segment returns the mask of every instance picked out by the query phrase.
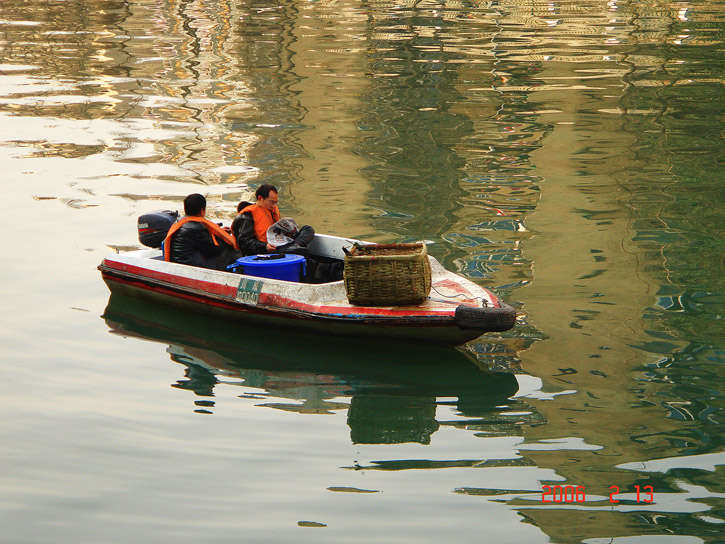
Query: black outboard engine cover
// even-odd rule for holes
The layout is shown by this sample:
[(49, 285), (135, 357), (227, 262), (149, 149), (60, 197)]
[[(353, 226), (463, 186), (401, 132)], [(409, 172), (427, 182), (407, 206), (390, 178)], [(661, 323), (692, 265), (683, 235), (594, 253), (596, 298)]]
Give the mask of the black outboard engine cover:
[(165, 238), (171, 226), (178, 220), (179, 212), (175, 211), (164, 210), (160, 211), (152, 212), (139, 216), (138, 221), (138, 237), (140, 242), (147, 247), (156, 248), (160, 248), (162, 242)]

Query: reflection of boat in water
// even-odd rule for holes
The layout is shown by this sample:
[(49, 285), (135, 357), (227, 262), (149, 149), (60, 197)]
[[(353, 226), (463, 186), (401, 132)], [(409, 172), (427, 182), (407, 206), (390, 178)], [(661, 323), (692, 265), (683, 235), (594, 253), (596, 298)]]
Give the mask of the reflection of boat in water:
[[(495, 407), (517, 392), (518, 383), (512, 374), (492, 372), (480, 366), (474, 358), (456, 349), (428, 346), (420, 348), (396, 344), (372, 346), (360, 340), (321, 340), (294, 333), (284, 333), (284, 337), (260, 337), (260, 329), (246, 329), (240, 325), (195, 315), (179, 316), (175, 309), (113, 294), (103, 316), (112, 333), (168, 344), (167, 350), (172, 360), (186, 366), (185, 379), (177, 382), (174, 387), (191, 390), (200, 398), (196, 403), (203, 410), (213, 406), (214, 387), (221, 383), (265, 390), (265, 392), (240, 395), (261, 400), (260, 404), (280, 409), (308, 413), (322, 413), (347, 408), (352, 441), (358, 443), (430, 442), (430, 436), (438, 427), (436, 416), (437, 398), (446, 397), (445, 405), (453, 404), (464, 417), (484, 418), (496, 412)], [(350, 397), (350, 403), (342, 402), (340, 397)]]

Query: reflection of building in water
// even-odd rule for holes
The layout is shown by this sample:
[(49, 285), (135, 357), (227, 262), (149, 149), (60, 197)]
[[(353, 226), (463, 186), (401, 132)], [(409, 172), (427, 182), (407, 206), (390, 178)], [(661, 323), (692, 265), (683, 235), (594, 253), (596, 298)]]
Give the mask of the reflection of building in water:
[[(358, 131), (357, 120), (358, 98), (366, 87), (359, 27), (367, 20), (357, 4), (295, 4), (270, 7), (267, 3), (253, 2), (240, 6), (227, 1), (210, 6), (200, 2), (157, 5), (153, 19), (180, 40), (154, 48), (164, 61), (164, 77), (158, 85), (158, 95), (147, 98), (151, 106), (147, 114), (161, 113), (164, 118), (186, 125), (195, 139), (179, 143), (167, 153), (173, 161), (197, 173), (203, 183), (272, 182), (283, 190), (283, 211), (290, 210), (300, 222), (313, 224), (317, 230), (337, 234), (355, 235), (366, 231), (364, 207), (368, 187), (358, 171), (366, 163), (350, 150)], [(228, 192), (238, 195), (233, 186)]]
[[(471, 133), (471, 122), (463, 116), (452, 112), (450, 106), (461, 98), (455, 85), (458, 79), (457, 69), (445, 47), (455, 33), (455, 23), (428, 5), (413, 8), (376, 1), (371, 11), (367, 39), (370, 86), (364, 98), (364, 110), (360, 121), (365, 130), (359, 139), (356, 151), (367, 159), (369, 165), (364, 172), (371, 186), (369, 204), (381, 210), (373, 219), (375, 231), (388, 233), (394, 239), (438, 238), (450, 228), (451, 212), (462, 192), (460, 187), (462, 160), (453, 149), (457, 142)], [(445, 248), (439, 247), (436, 254), (440, 257)]]
[[(139, 116), (160, 118), (161, 122), (178, 123), (191, 138), (165, 143), (167, 159), (196, 174), (199, 180), (207, 184), (247, 181), (253, 177), (255, 170), (249, 166), (249, 150), (257, 141), (256, 135), (230, 130), (229, 118), (239, 111), (252, 107), (251, 95), (254, 91), (237, 61), (237, 52), (241, 44), (236, 32), (241, 11), (233, 2), (223, 1), (209, 5), (199, 1), (159, 4), (149, 7), (135, 6), (132, 11), (143, 21), (153, 20), (157, 26), (151, 30), (153, 36), (168, 35), (175, 39), (161, 43), (154, 40), (149, 50), (137, 52), (134, 57), (142, 59), (152, 53), (156, 56), (150, 58), (146, 69), (149, 82), (139, 105), (147, 110)], [(135, 30), (133, 17), (124, 27)]]
[(521, 253), (521, 242), (531, 236), (525, 224), (526, 215), (535, 207), (539, 197), (539, 175), (534, 173), (529, 153), (539, 146), (548, 128), (520, 97), (539, 69), (540, 58), (524, 63), (511, 55), (520, 36), (501, 23), (500, 6), (467, 5), (463, 10), (458, 2), (399, 3), (375, 2), (370, 14), (369, 45), (370, 90), (365, 97), (365, 114), (360, 121), (367, 130), (357, 148), (370, 164), (364, 171), (371, 184), (370, 203), (385, 210), (374, 221), (375, 229), (397, 238), (428, 238), (439, 242), (430, 249), (445, 264), (457, 267), (465, 275), (493, 287), (519, 285), (530, 279), (530, 264)]
[[(541, 86), (529, 95), (528, 103), (533, 111), (547, 107), (546, 119), (553, 127), (544, 147), (531, 153), (538, 175), (542, 176), (540, 201), (525, 223), (536, 235), (525, 243), (524, 253), (535, 265), (531, 284), (516, 293), (531, 318), (546, 338), (520, 354), (524, 370), (543, 378), (547, 389), (574, 390), (576, 394), (558, 396), (554, 402), (537, 404), (548, 424), (524, 430), (527, 441), (542, 442), (555, 436), (582, 438), (594, 451), (555, 449), (521, 452), (542, 468), (552, 468), (570, 485), (585, 485), (587, 494), (607, 497), (613, 484), (632, 493), (635, 484), (657, 486), (660, 482), (636, 472), (617, 470), (618, 465), (680, 455), (684, 444), (681, 425), (667, 415), (657, 398), (669, 387), (666, 383), (636, 381), (639, 370), (663, 357), (642, 347), (657, 338), (667, 338), (667, 351), (676, 350), (683, 344), (666, 331), (646, 331), (657, 326), (646, 318), (659, 287), (649, 265), (658, 270), (664, 263), (648, 259), (642, 248), (634, 244), (633, 218), (642, 216), (639, 206), (630, 207), (629, 183), (658, 168), (656, 155), (649, 155), (646, 163), (637, 152), (647, 134), (630, 128), (619, 114), (621, 104), (632, 92), (630, 80), (639, 70), (650, 71), (649, 59), (640, 68), (637, 55), (626, 56), (621, 45), (630, 42), (635, 28), (627, 24), (640, 9), (664, 29), (671, 24), (674, 13), (653, 14), (639, 3), (620, 10), (605, 2), (586, 13), (590, 25), (592, 18), (610, 21), (611, 28), (598, 27), (603, 35), (575, 36), (568, 43), (573, 50), (584, 45), (605, 49), (602, 53), (543, 62), (536, 78)], [(580, 510), (542, 509), (525, 511), (547, 534), (558, 541), (643, 534), (643, 525), (670, 524), (675, 516), (655, 511), (635, 519), (631, 514), (588, 509)], [(633, 182), (633, 192), (643, 187)]]
[[(251, 80), (237, 63), (239, 9), (234, 2), (222, 0), (209, 4), (198, 2), (126, 2), (89, 0), (66, 10), (58, 10), (56, 6), (33, 4), (31, 20), (51, 23), (37, 25), (38, 37), (22, 40), (8, 34), (9, 43), (23, 41), (22, 62), (32, 65), (33, 77), (64, 83), (43, 96), (36, 107), (25, 109), (26, 114), (91, 122), (84, 127), (100, 140), (92, 145), (59, 144), (54, 151), (60, 156), (73, 158), (108, 153), (108, 160), (118, 163), (117, 171), (136, 172), (132, 178), (212, 184), (248, 181), (256, 175), (248, 156), (250, 148), (259, 138), (254, 133), (231, 130), (229, 120), (241, 110), (253, 108)], [(19, 15), (25, 7), (14, 1), (11, 9)], [(178, 195), (130, 195), (134, 199)], [(22, 27), (25, 36), (34, 29)], [(164, 189), (173, 193), (173, 186), (166, 184)], [(180, 189), (180, 195), (189, 192), (187, 186)], [(127, 165), (144, 166), (136, 171)]]
[(369, 231), (368, 218), (370, 211), (366, 204), (369, 185), (361, 171), (368, 163), (353, 150), (360, 134), (359, 117), (362, 106), (361, 97), (367, 93), (368, 87), (365, 36), (367, 16), (356, 1), (345, 0), (338, 2), (300, 3), (294, 17), (290, 17), (289, 71), (297, 76), (297, 81), (279, 92), (293, 93), (298, 103), (300, 129), (291, 134), (290, 140), (299, 148), (299, 156), (290, 162), (292, 178), (289, 188), (289, 203), (300, 222), (312, 224), (319, 232), (360, 237)]

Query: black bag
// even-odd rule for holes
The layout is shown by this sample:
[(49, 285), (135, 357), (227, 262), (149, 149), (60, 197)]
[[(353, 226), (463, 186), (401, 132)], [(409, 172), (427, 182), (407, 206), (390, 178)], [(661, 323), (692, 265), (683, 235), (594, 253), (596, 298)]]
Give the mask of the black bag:
[(343, 275), (344, 263), (336, 259), (327, 259), (323, 257), (315, 256), (309, 256), (307, 259), (307, 268), (304, 283), (317, 284), (328, 283), (343, 280)]

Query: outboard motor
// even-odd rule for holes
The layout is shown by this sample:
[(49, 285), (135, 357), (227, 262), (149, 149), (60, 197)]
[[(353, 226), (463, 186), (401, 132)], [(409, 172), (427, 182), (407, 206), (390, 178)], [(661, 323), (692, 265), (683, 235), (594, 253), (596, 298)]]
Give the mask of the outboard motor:
[(147, 247), (156, 248), (160, 248), (162, 243), (171, 227), (179, 218), (179, 211), (174, 211), (164, 210), (149, 213), (139, 216), (138, 221), (138, 237), (140, 242)]

